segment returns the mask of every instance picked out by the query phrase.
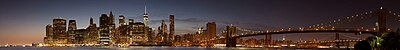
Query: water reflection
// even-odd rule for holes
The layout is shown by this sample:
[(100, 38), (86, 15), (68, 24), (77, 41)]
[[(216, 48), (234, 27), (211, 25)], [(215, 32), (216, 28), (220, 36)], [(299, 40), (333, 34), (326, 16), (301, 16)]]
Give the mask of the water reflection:
[[(232, 48), (222, 47), (177, 47), (161, 46), (131, 46), (129, 47), (0, 47), (0, 50), (293, 50), (293, 48), (255, 48), (239, 47)], [(325, 49), (299, 49), (302, 50), (327, 50)], [(327, 49), (330, 50), (338, 50), (336, 49)]]

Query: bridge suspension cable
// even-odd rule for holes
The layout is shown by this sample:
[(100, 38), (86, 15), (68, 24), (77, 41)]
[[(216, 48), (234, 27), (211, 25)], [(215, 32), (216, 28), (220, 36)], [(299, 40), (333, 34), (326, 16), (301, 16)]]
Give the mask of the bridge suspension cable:
[(338, 18), (328, 22), (324, 22), (308, 26), (308, 28), (330, 28), (328, 27), (332, 28), (335, 28), (336, 26), (337, 25), (345, 23), (353, 22), (357, 20), (364, 19), (372, 16), (369, 15), (373, 15), (374, 11), (368, 11), (366, 12), (365, 12), (357, 14), (350, 16), (349, 16), (342, 18)]

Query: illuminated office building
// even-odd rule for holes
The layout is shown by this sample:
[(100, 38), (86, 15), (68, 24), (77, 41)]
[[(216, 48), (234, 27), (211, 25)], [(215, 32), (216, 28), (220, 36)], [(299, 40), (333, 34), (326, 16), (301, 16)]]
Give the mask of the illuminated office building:
[(169, 32), (168, 37), (169, 35), (168, 39), (170, 40), (174, 40), (175, 36), (174, 35), (175, 31), (174, 26), (174, 15), (169, 15), (169, 23), (170, 21), (169, 28)]
[(53, 40), (54, 41), (53, 39), (54, 37), (53, 31), (53, 28), (51, 24), (47, 24), (49, 25), (46, 25), (46, 37), (44, 39), (44, 43), (47, 44), (54, 44)]
[(67, 32), (68, 36), (68, 42), (66, 43), (72, 44), (78, 41), (75, 39), (75, 30), (77, 29), (76, 24), (76, 20), (69, 20), (68, 24), (68, 28)]
[(133, 22), (133, 25), (129, 33), (133, 34), (132, 35), (132, 43), (135, 44), (147, 42), (148, 40), (147, 34), (149, 33), (148, 28), (149, 27), (146, 27), (144, 23), (139, 22), (135, 22), (134, 24)]
[(162, 39), (166, 41), (163, 42), (169, 42), (170, 41), (169, 38), (169, 34), (167, 32), (167, 25), (165, 24), (165, 20), (162, 20), (161, 29), (162, 36), (165, 37)]
[(148, 23), (148, 21), (149, 20), (148, 17), (149, 17), (148, 14), (146, 6), (145, 9), (143, 17), (143, 22), (146, 27)]
[(126, 25), (125, 21), (125, 17), (122, 15), (120, 15), (119, 18), (119, 24), (120, 26), (125, 25)]
[(68, 35), (66, 32), (66, 28), (67, 30), (66, 25), (66, 20), (61, 18), (62, 17), (58, 17), (54, 19), (53, 20), (53, 30), (54, 38), (53, 36), (54, 40), (54, 43), (57, 44), (66, 44), (67, 43)]
[(129, 25), (133, 25), (134, 21), (134, 19), (128, 19), (128, 23)]
[[(130, 25), (126, 25), (125, 21), (125, 17), (121, 15), (119, 17), (119, 22), (120, 26), (116, 29), (117, 34), (116, 32), (115, 35), (114, 35), (116, 39), (114, 39), (116, 44), (131, 44), (132, 40), (131, 42), (130, 38), (131, 40), (130, 35), (128, 31), (129, 30), (128, 26)], [(131, 22), (130, 20), (129, 22)]]
[(89, 39), (88, 36), (89, 38), (88, 34), (89, 35), (87, 30), (85, 29), (78, 29), (73, 31), (75, 31), (75, 34), (73, 44), (89, 44), (87, 43), (91, 41), (87, 40)]
[(215, 38), (216, 36), (216, 23), (214, 22), (208, 22), (206, 26), (207, 27), (206, 34), (206, 38), (211, 39), (211, 38)]
[(113, 43), (112, 39), (116, 38), (112, 36), (113, 34), (114, 32), (115, 34), (115, 28), (114, 17), (111, 11), (108, 17), (106, 14), (102, 14), (100, 17), (100, 25), (99, 29), (100, 33), (99, 42), (101, 44), (108, 45)]
[(99, 36), (99, 32), (96, 25), (93, 21), (93, 20), (92, 16), (90, 19), (90, 23), (88, 27), (86, 29), (88, 34), (86, 38), (87, 38), (85, 44), (98, 44)]

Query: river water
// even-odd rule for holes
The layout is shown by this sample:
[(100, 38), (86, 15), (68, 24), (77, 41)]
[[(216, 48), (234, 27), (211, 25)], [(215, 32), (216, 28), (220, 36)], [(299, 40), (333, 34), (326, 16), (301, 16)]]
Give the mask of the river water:
[(176, 47), (160, 46), (153, 46), (155, 47), (149, 46), (144, 47), (142, 46), (137, 46), (133, 47), (0, 47), (0, 50), (344, 50), (342, 49), (301, 49), (285, 48), (254, 48), (238, 47), (233, 48), (219, 47)]

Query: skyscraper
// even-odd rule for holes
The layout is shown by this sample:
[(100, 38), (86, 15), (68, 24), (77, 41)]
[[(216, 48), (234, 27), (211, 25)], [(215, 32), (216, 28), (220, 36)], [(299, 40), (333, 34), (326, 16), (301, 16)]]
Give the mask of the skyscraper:
[(144, 17), (143, 20), (144, 25), (145, 24), (146, 27), (148, 23), (148, 15), (146, 6), (145, 5), (145, 9), (143, 17)]
[(126, 25), (125, 21), (125, 17), (122, 15), (120, 15), (119, 18), (119, 24), (120, 26), (125, 25)]
[(133, 44), (138, 44), (143, 43), (148, 41), (148, 37), (147, 36), (148, 32), (148, 28), (144, 25), (144, 23), (139, 22), (135, 22), (134, 24), (133, 22), (133, 27), (130, 32), (132, 34), (132, 38)]
[(210, 39), (216, 37), (216, 23), (214, 22), (208, 22), (207, 24), (206, 37)]
[(134, 19), (128, 19), (128, 23), (129, 25), (133, 25), (134, 21)]
[(112, 11), (110, 11), (110, 13), (108, 17), (109, 17), (108, 21), (110, 22), (107, 24), (113, 25), (114, 24), (115, 25), (114, 19), (115, 21), (114, 16), (112, 13)]
[(169, 39), (174, 40), (175, 36), (174, 35), (175, 30), (174, 32), (174, 15), (169, 15), (169, 23), (170, 21), (169, 28), (170, 28), (169, 31), (170, 29), (169, 34)]
[(56, 44), (66, 44), (67, 42), (67, 38), (68, 34), (66, 32), (66, 28), (67, 30), (66, 25), (66, 20), (61, 18), (62, 17), (58, 17), (54, 19), (53, 20), (53, 27), (54, 39)]
[(89, 35), (87, 30), (85, 29), (77, 29), (73, 31), (75, 32), (75, 34), (73, 42), (73, 44), (86, 44), (91, 41), (88, 41), (88, 35)]
[(68, 31), (76, 30), (77, 29), (76, 24), (76, 20), (69, 20), (68, 27)]
[(44, 43), (47, 44), (53, 44), (54, 39), (53, 41), (54, 34), (53, 33), (53, 28), (51, 24), (47, 24), (49, 25), (46, 25), (46, 37), (44, 39)]
[(113, 40), (113, 39), (117, 38), (113, 36), (116, 32), (115, 33), (115, 28), (114, 17), (111, 11), (110, 14), (107, 16), (106, 14), (102, 14), (100, 17), (100, 25), (99, 29), (100, 33), (100, 39), (99, 37), (100, 41), (99, 39), (100, 44), (108, 45), (114, 43)]
[(94, 23), (93, 19), (94, 18), (90, 17), (90, 21), (89, 25), (93, 25)]
[(165, 38), (162, 39), (165, 39), (166, 41), (170, 41), (169, 36), (167, 33), (167, 25), (165, 24), (165, 20), (162, 20), (161, 28), (161, 32)]
[(89, 38), (85, 40), (87, 44), (98, 44), (99, 36), (99, 32), (98, 32), (96, 24), (93, 22), (93, 18), (91, 16), (90, 21), (90, 23), (88, 27), (86, 28), (88, 33), (88, 37), (86, 38)]
[(100, 30), (99, 42), (100, 44), (109, 45), (111, 41), (111, 33), (109, 25), (109, 23), (111, 23), (109, 19), (110, 19), (106, 14), (102, 14), (100, 18), (100, 23), (99, 32)]
[(75, 42), (76, 42), (75, 37), (75, 30), (77, 29), (76, 24), (76, 20), (69, 20), (68, 25), (68, 32), (67, 30), (68, 38), (68, 43), (71, 44)]
[(49, 25), (46, 25), (46, 36), (53, 36), (53, 28), (51, 24), (47, 24)]
[[(112, 40), (115, 40), (115, 43), (118, 44), (131, 44), (130, 35), (131, 34), (127, 31), (130, 30), (129, 27), (129, 25), (126, 25), (125, 21), (125, 17), (122, 15), (120, 15), (119, 18), (119, 27), (118, 27), (114, 36), (117, 38)], [(131, 22), (130, 20), (129, 22)]]
[(109, 21), (109, 19), (107, 15), (108, 14), (101, 14), (99, 24), (100, 22), (100, 26), (104, 26), (108, 25)]

